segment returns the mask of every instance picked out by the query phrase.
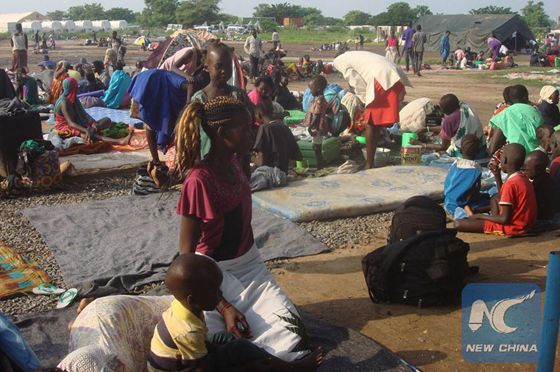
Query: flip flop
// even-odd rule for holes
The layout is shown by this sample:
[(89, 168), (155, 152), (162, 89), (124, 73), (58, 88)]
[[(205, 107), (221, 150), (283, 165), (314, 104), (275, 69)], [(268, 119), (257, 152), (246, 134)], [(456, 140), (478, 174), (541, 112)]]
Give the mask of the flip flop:
[(78, 289), (75, 288), (71, 288), (62, 293), (59, 298), (56, 307), (58, 309), (60, 309), (64, 308), (68, 306), (73, 302), (76, 297), (78, 293)]
[(49, 283), (45, 284), (41, 284), (37, 287), (32, 289), (33, 294), (44, 295), (61, 294), (65, 292), (66, 290), (61, 288), (57, 288), (55, 285)]

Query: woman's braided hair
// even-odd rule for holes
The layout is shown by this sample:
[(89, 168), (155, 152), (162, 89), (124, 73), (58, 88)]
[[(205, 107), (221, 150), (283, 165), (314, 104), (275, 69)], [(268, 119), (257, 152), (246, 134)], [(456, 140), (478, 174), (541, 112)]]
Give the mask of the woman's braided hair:
[(220, 96), (210, 100), (203, 104), (199, 102), (192, 102), (184, 109), (178, 121), (175, 129), (176, 147), (176, 155), (175, 162), (177, 175), (182, 179), (186, 176), (186, 172), (191, 168), (199, 157), (200, 153), (200, 126), (204, 129), (208, 136), (212, 139), (217, 129), (229, 123), (236, 113), (247, 109), (244, 103), (230, 96)]

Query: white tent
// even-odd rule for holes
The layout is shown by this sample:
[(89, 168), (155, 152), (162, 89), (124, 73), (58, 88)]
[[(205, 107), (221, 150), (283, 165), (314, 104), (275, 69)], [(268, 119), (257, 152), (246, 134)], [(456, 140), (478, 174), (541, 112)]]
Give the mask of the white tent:
[[(37, 12), (27, 12), (23, 13), (0, 13), (0, 32), (11, 32), (15, 31), (15, 23), (21, 23), (28, 22), (48, 20), (47, 17)], [(31, 27), (27, 32), (31, 31)]]
[(63, 27), (63, 29), (67, 31), (72, 32), (76, 30), (76, 26), (74, 22), (71, 20), (64, 20), (66, 21), (61, 21), (61, 23)]
[[(39, 21), (31, 21), (27, 22), (22, 22), (22, 29), (24, 32), (28, 32), (33, 31), (33, 32), (42, 30), (42, 23)], [(14, 31), (15, 29), (15, 24), (14, 26)]]
[(124, 30), (128, 28), (128, 24), (126, 20), (113, 20), (115, 21), (110, 21), (110, 26), (112, 30)]
[(60, 31), (63, 29), (62, 24), (60, 21), (43, 21), (41, 24), (42, 30), (45, 31)]
[(17, 23), (18, 22), (6, 22), (5, 24), (1, 25), (0, 26), (0, 32), (11, 32), (9, 33), (15, 32), (15, 27)]
[(97, 20), (92, 22), (94, 31), (95, 30), (103, 30), (108, 31), (106, 30), (111, 30), (111, 25), (109, 21), (107, 20)]
[(93, 29), (93, 25), (91, 21), (87, 20), (79, 20), (81, 21), (76, 21), (75, 24), (77, 30), (88, 31), (94, 30)]

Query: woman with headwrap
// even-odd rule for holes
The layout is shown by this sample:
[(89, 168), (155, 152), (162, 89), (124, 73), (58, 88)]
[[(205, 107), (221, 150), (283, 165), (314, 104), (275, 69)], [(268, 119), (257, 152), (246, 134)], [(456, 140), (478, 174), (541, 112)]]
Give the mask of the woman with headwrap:
[(84, 109), (77, 97), (78, 85), (76, 80), (72, 78), (67, 78), (62, 82), (63, 92), (56, 102), (54, 110), (55, 116), (55, 129), (60, 137), (82, 136), (88, 142), (99, 140), (116, 144), (127, 144), (130, 136), (117, 140), (110, 138), (101, 135), (103, 129), (107, 129), (111, 124), (110, 118), (103, 118), (97, 121), (90, 116)]
[(548, 86), (543, 86), (540, 92), (540, 99), (537, 107), (541, 113), (543, 117), (545, 125), (549, 125), (554, 127), (560, 124), (560, 111), (558, 106), (560, 93), (554, 86), (546, 85)]
[(65, 79), (69, 77), (68, 70), (70, 66), (68, 62), (63, 61), (58, 62), (54, 73), (54, 77), (51, 83), (48, 102), (52, 104), (56, 104), (58, 99), (61, 95), (63, 91), (62, 83)]

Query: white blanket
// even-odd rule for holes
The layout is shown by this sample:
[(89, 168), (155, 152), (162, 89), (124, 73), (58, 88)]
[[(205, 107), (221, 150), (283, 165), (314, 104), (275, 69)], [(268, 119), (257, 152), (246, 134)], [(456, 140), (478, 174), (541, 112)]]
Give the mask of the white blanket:
[(380, 55), (365, 51), (351, 51), (338, 56), (333, 63), (336, 69), (342, 73), (345, 79), (351, 87), (353, 87), (358, 98), (367, 105), (374, 101), (375, 97), (374, 87), (376, 80), (385, 91), (394, 86), (399, 81), (406, 86), (413, 87), (405, 74), (399, 66)]
[[(216, 262), (223, 273), (222, 291), (224, 298), (244, 314), (254, 337), (251, 341), (271, 354), (286, 361), (292, 361), (308, 353), (307, 349), (298, 333), (303, 330), (299, 314), (293, 304), (277, 284), (271, 272), (266, 268), (258, 250), (253, 246), (250, 251), (240, 257), (231, 260)], [(225, 331), (225, 324), (221, 315), (216, 311), (204, 313), (210, 333)]]
[(402, 108), (399, 114), (400, 122), (399, 122), (401, 131), (418, 133), (422, 129), (426, 127), (426, 119), (427, 113), (433, 111), (435, 105), (431, 101), (429, 98), (422, 97), (412, 101)]

